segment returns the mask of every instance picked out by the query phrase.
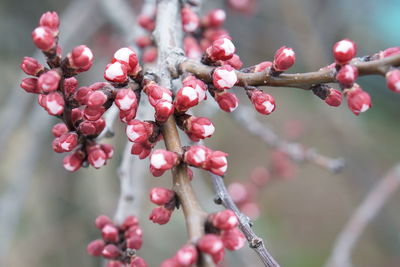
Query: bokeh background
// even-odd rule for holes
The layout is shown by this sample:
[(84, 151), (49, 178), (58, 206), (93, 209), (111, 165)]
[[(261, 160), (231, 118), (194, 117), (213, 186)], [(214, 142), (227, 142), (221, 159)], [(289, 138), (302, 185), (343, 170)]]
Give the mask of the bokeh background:
[[(71, 174), (64, 170), (61, 163), (63, 156), (52, 152), (50, 127), (56, 122), (36, 105), (36, 98), (24, 92), (18, 85), (23, 73), (18, 66), (23, 56), (31, 56), (37, 52), (29, 37), (41, 14), (48, 10), (56, 10), (62, 17), (61, 43), (65, 54), (76, 45), (86, 44), (93, 49), (95, 56), (94, 68), (78, 78), (81, 85), (103, 80), (103, 69), (115, 49), (129, 41), (111, 21), (100, 0), (71, 1), (63, 0), (58, 1), (0, 0), (0, 243), (0, 266), (18, 267), (27, 265), (41, 267), (100, 266), (101, 262), (86, 255), (86, 244), (100, 235), (92, 224), (98, 214), (114, 215), (119, 193), (117, 170), (126, 140), (122, 123), (116, 123), (116, 137), (105, 141), (115, 145), (118, 152), (106, 167), (96, 170), (90, 168)], [(315, 148), (324, 155), (346, 158), (347, 167), (339, 174), (333, 174), (317, 166), (306, 163), (298, 166), (294, 176), (284, 179), (277, 177), (264, 189), (258, 200), (262, 214), (255, 222), (255, 229), (260, 236), (264, 237), (272, 253), (283, 266), (322, 266), (327, 258), (337, 234), (371, 187), (390, 168), (400, 160), (399, 139), (400, 96), (388, 90), (382, 77), (359, 78), (362, 87), (372, 95), (373, 108), (356, 118), (343, 103), (340, 108), (332, 108), (307, 91), (285, 88), (266, 89), (273, 94), (277, 103), (277, 110), (267, 118), (257, 114), (257, 118), (282, 136), (291, 138), (292, 124), (303, 129), (295, 140)], [(283, 45), (292, 46), (297, 54), (297, 62), (292, 72), (302, 72), (315, 70), (332, 62), (331, 45), (342, 38), (350, 38), (358, 44), (358, 55), (368, 55), (389, 47), (399, 45), (400, 5), (399, 0), (338, 0), (334, 1), (324, 0), (259, 0), (253, 14), (245, 15), (227, 9), (227, 28), (231, 33), (243, 62), (248, 65), (271, 59), (276, 49)], [(229, 114), (219, 112), (212, 118), (218, 129), (212, 139), (207, 141), (211, 147), (228, 152), (230, 165), (226, 182), (247, 181), (252, 170), (259, 166), (270, 167), (271, 150), (260, 139), (253, 137), (231, 119)], [(355, 248), (353, 259), (355, 266), (400, 266), (400, 193), (396, 193), (368, 228)], [(144, 230), (144, 245), (140, 253), (152, 266), (157, 266), (161, 260), (171, 256), (185, 241), (183, 217), (179, 211), (174, 213), (172, 222), (165, 226), (154, 225), (146, 219), (153, 206), (147, 199), (148, 188), (155, 185), (171, 185), (168, 174), (156, 180), (146, 173), (141, 184), (137, 212)], [(195, 188), (198, 196), (209, 211), (215, 211), (209, 177), (198, 172), (195, 178)], [(228, 253), (227, 266), (261, 266), (257, 258), (248, 248), (239, 253)], [(131, 13), (140, 10), (141, 1), (130, 0)], [(221, 1), (206, 1), (205, 10), (223, 5)], [(240, 92), (242, 105), (249, 103), (244, 94)]]

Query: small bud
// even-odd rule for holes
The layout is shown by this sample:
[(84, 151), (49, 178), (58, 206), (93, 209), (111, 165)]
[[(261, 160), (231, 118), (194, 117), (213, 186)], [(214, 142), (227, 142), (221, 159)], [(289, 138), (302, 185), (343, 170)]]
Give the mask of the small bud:
[(342, 93), (338, 90), (331, 88), (330, 89), (330, 94), (326, 97), (325, 101), (328, 105), (336, 107), (341, 105), (342, 99)]
[(214, 151), (208, 156), (207, 161), (207, 165), (208, 165), (207, 169), (211, 172), (217, 175), (222, 176), (224, 175), (226, 171), (228, 166), (227, 164), (227, 160), (226, 158), (228, 154), (225, 153), (221, 151)]
[(95, 222), (96, 228), (100, 229), (100, 230), (104, 228), (107, 224), (113, 225), (113, 223), (111, 219), (109, 217), (105, 215), (99, 215), (95, 220)]
[[(114, 153), (114, 149), (112, 145), (110, 144), (101, 144), (100, 147), (105, 153), (107, 157), (107, 159), (111, 159), (113, 157)], [(133, 216), (128, 216), (127, 219), (131, 217)]]
[(172, 103), (172, 92), (168, 89), (160, 86), (154, 82), (149, 82), (144, 86), (143, 90), (147, 95), (149, 99), (150, 104), (154, 107), (156, 106), (158, 102), (163, 101), (164, 101)]
[(213, 73), (212, 77), (214, 86), (219, 90), (229, 89), (233, 87), (237, 82), (238, 81), (237, 76), (234, 69), (229, 65), (224, 65), (216, 68)]
[(136, 38), (135, 42), (138, 47), (143, 49), (144, 48), (151, 45), (153, 42), (150, 37), (151, 36), (145, 35), (141, 36), (140, 36)]
[(199, 96), (196, 90), (192, 87), (190, 87), (186, 86), (179, 89), (176, 95), (174, 105), (178, 112), (186, 111), (192, 107), (196, 106), (199, 102)]
[(343, 39), (335, 44), (333, 47), (333, 53), (336, 63), (341, 64), (341, 65), (346, 64), (351, 61), (352, 58), (356, 55), (357, 49), (356, 44), (352, 41), (347, 39)]
[(346, 94), (348, 102), (348, 106), (351, 111), (357, 116), (361, 113), (366, 111), (372, 106), (371, 101), (370, 95), (366, 92), (361, 89), (357, 84), (353, 84), (355, 85), (347, 91)]
[(199, 141), (199, 139), (204, 139), (208, 137), (211, 137), (215, 130), (215, 128), (212, 122), (208, 118), (202, 117), (196, 117), (192, 116), (186, 120), (185, 121), (185, 131), (188, 135), (193, 141)]
[(115, 62), (107, 65), (105, 69), (104, 76), (105, 79), (111, 82), (120, 83), (125, 83), (128, 79), (127, 73), (127, 69), (126, 65), (117, 61)]
[(147, 263), (144, 260), (144, 259), (138, 256), (134, 257), (131, 261), (131, 262), (129, 266), (132, 267), (148, 267)]
[(86, 105), (87, 97), (88, 99), (89, 95), (93, 93), (93, 89), (92, 91), (89, 87), (81, 87), (75, 92), (74, 97), (74, 98), (79, 104), (84, 105)]
[(238, 70), (242, 68), (243, 64), (243, 63), (240, 58), (237, 54), (235, 54), (228, 60), (223, 62), (225, 63), (222, 64), (227, 64), (231, 66), (235, 69)]
[(351, 88), (358, 76), (358, 69), (354, 66), (347, 64), (343, 66), (342, 66), (340, 70), (338, 72), (336, 76), (337, 81), (345, 88)]
[(101, 167), (106, 164), (107, 156), (103, 150), (101, 148), (97, 147), (93, 147), (88, 153), (88, 161), (93, 167), (97, 169)]
[(158, 51), (156, 47), (152, 46), (146, 47), (142, 55), (142, 59), (143, 63), (152, 63), (156, 60), (158, 55)]
[(174, 113), (174, 107), (172, 103), (167, 101), (159, 101), (155, 107), (155, 120), (158, 122), (166, 122), (170, 116)]
[(190, 146), (189, 148), (184, 154), (184, 161), (190, 165), (197, 167), (203, 168), (205, 166), (207, 158), (211, 151), (210, 149), (204, 146), (200, 145)]
[(212, 44), (212, 46), (207, 49), (206, 52), (207, 56), (213, 61), (222, 60), (228, 60), (232, 58), (235, 52), (235, 47), (231, 40), (225, 37), (215, 40)]
[(156, 223), (162, 225), (168, 223), (170, 219), (172, 212), (172, 211), (161, 206), (162, 207), (157, 207), (153, 209), (149, 217), (150, 220), (154, 223)]
[(66, 156), (63, 161), (63, 165), (66, 170), (69, 171), (73, 172), (78, 170), (82, 165), (82, 163), (84, 159), (84, 155), (82, 151), (78, 150), (78, 151)]
[(187, 267), (191, 266), (196, 263), (198, 259), (198, 255), (197, 250), (195, 246), (191, 244), (187, 244), (178, 250), (176, 254), (176, 259), (179, 264), (183, 267)]
[(125, 64), (127, 67), (127, 71), (128, 75), (135, 76), (136, 76), (141, 69), (138, 63), (138, 59), (136, 54), (131, 48), (125, 47), (121, 48), (114, 53), (114, 58), (113, 56), (112, 62), (119, 62)]
[(53, 34), (49, 28), (45, 27), (37, 27), (32, 33), (32, 39), (37, 48), (45, 52), (47, 52), (54, 48), (56, 44)]
[(219, 253), (219, 252), (224, 250), (224, 246), (222, 241), (220, 237), (214, 234), (206, 234), (199, 240), (198, 245), (199, 250), (205, 253), (213, 256), (214, 255)]
[(83, 114), (86, 120), (94, 121), (99, 120), (104, 113), (105, 112), (105, 108), (102, 106), (95, 106), (93, 107), (89, 106), (85, 106), (87, 107), (83, 110)]
[(102, 252), (103, 257), (107, 259), (116, 259), (121, 253), (117, 246), (116, 246), (113, 244), (109, 244), (105, 246)]
[(78, 85), (78, 82), (76, 78), (75, 77), (71, 77), (64, 80), (63, 86), (64, 88), (64, 92), (67, 97), (73, 94), (75, 91)]
[(237, 183), (233, 183), (229, 184), (228, 189), (229, 194), (234, 202), (237, 204), (239, 204), (243, 203), (247, 201), (249, 197), (248, 191), (246, 188), (246, 186), (241, 183), (235, 182)]
[(174, 197), (175, 196), (175, 192), (171, 190), (170, 189), (157, 187), (158, 188), (152, 188), (150, 192), (150, 201), (157, 205), (164, 205), (171, 201)]
[(66, 134), (69, 130), (65, 123), (58, 123), (52, 127), (52, 133), (55, 137), (59, 137), (64, 134)]
[(87, 250), (87, 253), (92, 256), (101, 256), (102, 254), (102, 252), (105, 246), (105, 242), (101, 239), (97, 239), (99, 240), (95, 240), (89, 243), (86, 250)]
[(28, 75), (36, 76), (39, 73), (43, 71), (44, 71), (44, 67), (35, 59), (30, 57), (24, 57), (24, 59), (22, 61), (20, 66), (23, 71)]
[(264, 91), (258, 90), (251, 90), (253, 91), (249, 91), (250, 95), (251, 102), (252, 102), (255, 108), (258, 112), (262, 114), (267, 115), (271, 114), (275, 109), (276, 105), (275, 106), (275, 101), (272, 95), (262, 92)]
[(109, 242), (116, 243), (119, 241), (118, 230), (115, 226), (111, 224), (107, 224), (101, 229), (102, 237), (106, 242)]
[(255, 65), (253, 73), (254, 72), (260, 72), (264, 71), (272, 66), (272, 62), (268, 61), (265, 61), (260, 63), (256, 65)]
[(196, 13), (189, 7), (185, 7), (181, 9), (181, 15), (183, 30), (188, 33), (196, 31), (199, 26), (200, 22), (200, 20)]
[(135, 93), (133, 90), (124, 88), (126, 89), (119, 89), (116, 95), (115, 99), (115, 103), (120, 110), (122, 110), (126, 111), (131, 109), (137, 106), (138, 105), (138, 101)]
[(221, 235), (221, 239), (225, 247), (226, 248), (230, 250), (237, 250), (243, 247), (245, 243), (246, 239), (242, 232), (237, 228), (236, 227), (234, 228), (229, 230), (223, 231)]
[(38, 86), (42, 91), (47, 93), (55, 91), (58, 89), (59, 83), (61, 79), (61, 78), (57, 71), (51, 70), (41, 75), (40, 76), (38, 80)]
[(60, 136), (59, 139), (59, 144), (63, 152), (69, 152), (71, 151), (77, 146), (78, 142), (78, 135), (74, 132), (69, 132), (71, 133), (66, 133)]
[(100, 107), (106, 103), (108, 99), (107, 95), (104, 92), (100, 91), (94, 91), (94, 92), (88, 95), (85, 102), (86, 102), (86, 105), (92, 108)]
[(188, 75), (182, 82), (183, 87), (190, 87), (194, 88), (197, 93), (199, 101), (199, 102), (204, 100), (208, 97), (206, 95), (207, 89), (207, 88), (206, 84), (202, 81), (198, 79), (194, 76), (192, 75)]
[(288, 70), (288, 69), (294, 65), (296, 58), (295, 52), (294, 52), (292, 48), (289, 48), (285, 46), (284, 46), (277, 50), (274, 57), (273, 66), (274, 70), (280, 72)]
[(71, 67), (75, 69), (83, 71), (87, 71), (91, 66), (93, 62), (93, 54), (91, 50), (87, 46), (83, 45), (79, 45), (72, 50), (72, 52), (67, 55), (68, 60)]
[(138, 250), (139, 249), (142, 247), (143, 241), (142, 237), (137, 235), (135, 235), (135, 236), (127, 238), (126, 240), (127, 246), (127, 248), (134, 249)]
[(183, 45), (186, 56), (191, 59), (200, 59), (202, 55), (202, 51), (197, 41), (194, 37), (190, 36), (186, 36), (183, 41)]
[(163, 261), (160, 265), (160, 267), (181, 267), (181, 266), (177, 260), (176, 257), (172, 257), (174, 258), (167, 259)]
[(400, 46), (396, 47), (394, 47), (388, 48), (380, 53), (381, 54), (381, 58), (385, 58), (386, 57), (400, 54)]
[(219, 229), (224, 230), (229, 230), (235, 228), (238, 224), (238, 219), (236, 215), (232, 210), (227, 209), (212, 215), (212, 222), (213, 226)]
[(134, 106), (134, 107), (128, 110), (124, 111), (125, 110), (120, 110), (119, 116), (121, 121), (125, 123), (127, 123), (136, 117), (137, 107), (138, 106)]
[(34, 78), (24, 78), (19, 86), (27, 92), (30, 93), (34, 93), (38, 94), (42, 92), (41, 91), (38, 86), (38, 79)]
[(60, 115), (64, 112), (64, 108), (65, 104), (63, 97), (57, 92), (54, 92), (49, 94), (44, 98), (44, 102), (45, 108), (50, 115), (55, 115), (53, 116)]
[(387, 87), (394, 92), (399, 93), (400, 93), (400, 71), (399, 69), (395, 69), (386, 73), (386, 79)]
[(138, 155), (139, 157), (139, 159), (143, 159), (147, 157), (150, 154), (153, 147), (152, 143), (151, 143), (147, 141), (146, 142), (140, 143), (134, 143), (132, 146), (131, 150), (131, 154)]
[(138, 18), (138, 24), (143, 28), (150, 32), (154, 30), (155, 26), (155, 22), (153, 18), (144, 14), (140, 14)]
[(205, 27), (211, 27), (218, 28), (222, 26), (225, 21), (226, 17), (226, 14), (224, 10), (222, 9), (213, 9), (207, 13), (204, 19), (203, 23)]
[(132, 215), (128, 216), (127, 216), (120, 227), (121, 229), (126, 230), (129, 228), (138, 226), (139, 222), (137, 217)]
[(158, 149), (154, 151), (150, 157), (150, 167), (163, 172), (172, 168), (178, 164), (179, 160), (177, 153), (161, 149)]
[(56, 12), (47, 12), (43, 14), (42, 15), (40, 19), (39, 24), (39, 25), (43, 27), (47, 27), (48, 28), (57, 35), (60, 22), (58, 15)]
[(140, 143), (144, 142), (150, 137), (153, 132), (154, 128), (153, 124), (152, 124), (148, 122), (144, 122), (134, 119), (130, 121), (129, 122), (126, 128), (126, 133), (128, 137), (128, 138), (131, 142)]

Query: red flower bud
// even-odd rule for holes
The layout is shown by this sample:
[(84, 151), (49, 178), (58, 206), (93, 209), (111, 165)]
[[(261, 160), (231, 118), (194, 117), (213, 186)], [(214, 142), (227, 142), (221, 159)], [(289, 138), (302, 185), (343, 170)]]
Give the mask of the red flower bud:
[(87, 249), (86, 249), (88, 254), (92, 256), (101, 256), (102, 254), (102, 252), (105, 246), (105, 242), (101, 239), (97, 239), (99, 240), (95, 240), (88, 244)]
[(69, 132), (71, 133), (66, 133), (60, 136), (59, 139), (59, 145), (61, 148), (63, 152), (69, 152), (71, 151), (77, 146), (78, 142), (78, 135), (74, 132)]
[(197, 41), (194, 37), (190, 36), (186, 36), (183, 41), (184, 51), (188, 58), (193, 59), (200, 59), (202, 55), (202, 51)]
[(47, 93), (50, 92), (56, 91), (58, 88), (61, 78), (57, 71), (51, 70), (41, 75), (40, 76), (38, 80), (38, 86), (42, 91)]
[(127, 123), (136, 117), (137, 107), (138, 106), (134, 106), (134, 107), (128, 110), (124, 111), (125, 110), (120, 110), (120, 112), (119, 116), (121, 121), (125, 123)]
[(167, 259), (163, 261), (160, 265), (160, 267), (181, 267), (181, 266), (176, 258), (176, 257), (168, 259)]
[(138, 59), (136, 54), (131, 48), (126, 47), (122, 48), (121, 48), (114, 53), (114, 58), (113, 56), (112, 62), (116, 62), (117, 61), (126, 65), (127, 67), (127, 71), (128, 75), (135, 76), (136, 76), (141, 69), (138, 63)]
[(102, 252), (103, 257), (107, 259), (116, 259), (119, 255), (120, 257), (121, 252), (118, 248), (118, 247), (113, 244), (109, 244), (105, 246)]
[(160, 86), (154, 82), (149, 82), (144, 86), (143, 90), (147, 95), (149, 99), (150, 104), (154, 107), (156, 106), (158, 102), (162, 101), (166, 101), (172, 103), (172, 92), (168, 89)]
[(228, 210), (224, 210), (212, 215), (212, 222), (213, 226), (219, 229), (224, 230), (229, 230), (235, 228), (238, 224), (238, 219), (234, 212), (232, 210), (226, 209)]
[(147, 157), (150, 154), (153, 147), (152, 143), (151, 143), (147, 141), (146, 142), (140, 143), (134, 143), (132, 146), (131, 150), (131, 154), (138, 155), (139, 157), (139, 159), (143, 159)]
[(192, 75), (188, 75), (182, 82), (183, 87), (190, 87), (194, 88), (197, 93), (199, 100), (199, 102), (204, 100), (208, 97), (206, 97), (207, 88), (206, 84)]
[(44, 68), (36, 59), (29, 57), (24, 57), (24, 58), (22, 61), (20, 66), (23, 71), (28, 75), (36, 76), (36, 75), (44, 70)]
[(74, 77), (69, 78), (65, 79), (63, 84), (64, 88), (64, 92), (66, 96), (69, 96), (74, 93), (78, 85), (78, 82), (76, 78)]
[(351, 88), (358, 76), (358, 69), (354, 66), (347, 64), (343, 66), (342, 66), (340, 70), (338, 72), (336, 76), (337, 81), (344, 87), (347, 88)]
[(237, 250), (243, 247), (245, 243), (246, 239), (242, 232), (237, 228), (234, 228), (229, 230), (223, 231), (221, 235), (221, 239), (225, 247), (226, 248), (230, 250)]
[(56, 12), (47, 12), (43, 14), (42, 15), (40, 19), (39, 24), (39, 25), (43, 27), (47, 27), (48, 28), (57, 35), (60, 22), (58, 15)]
[(251, 96), (250, 98), (255, 108), (258, 112), (262, 114), (267, 115), (271, 114), (275, 109), (276, 105), (275, 106), (275, 101), (272, 95), (265, 93), (260, 90), (253, 90), (249, 92)]
[[(101, 144), (100, 147), (105, 153), (107, 157), (107, 159), (111, 159), (114, 153), (114, 149), (112, 145), (110, 144)], [(128, 216), (126, 220), (131, 217), (133, 216)]]
[(68, 60), (71, 67), (78, 70), (82, 71), (86, 71), (87, 70), (91, 67), (93, 60), (93, 54), (92, 52), (87, 46), (83, 45), (79, 45), (72, 50), (72, 52), (67, 55)]
[(95, 222), (96, 228), (100, 229), (100, 230), (104, 228), (106, 225), (111, 224), (112, 226), (113, 222), (112, 221), (108, 216), (104, 215), (99, 215), (95, 220)]
[(224, 65), (216, 68), (213, 73), (212, 77), (214, 86), (219, 90), (229, 89), (233, 87), (237, 82), (238, 81), (237, 76), (234, 69), (229, 65)]
[(212, 255), (212, 256), (217, 254), (224, 250), (224, 246), (222, 241), (220, 237), (214, 234), (206, 234), (199, 240), (198, 245), (199, 250), (207, 254)]
[(97, 169), (101, 167), (106, 164), (107, 156), (103, 150), (101, 148), (97, 147), (94, 147), (90, 149), (88, 153), (88, 161), (93, 167)]
[(213, 61), (222, 60), (228, 60), (232, 58), (235, 52), (235, 47), (231, 40), (225, 37), (218, 39), (213, 42), (211, 47), (209, 47), (206, 51), (207, 56)]
[(149, 217), (150, 220), (154, 223), (156, 223), (162, 225), (167, 223), (168, 222), (169, 222), (172, 212), (172, 211), (163, 207), (157, 207), (153, 209)]
[(277, 50), (274, 57), (273, 66), (274, 70), (279, 71), (285, 71), (294, 65), (296, 58), (295, 52), (294, 52), (292, 48), (289, 48), (285, 46), (284, 46)]
[(357, 49), (356, 44), (352, 41), (347, 39), (343, 39), (335, 44), (333, 47), (333, 53), (336, 63), (341, 64), (341, 65), (346, 64), (356, 55)]
[(93, 93), (93, 89), (92, 91), (89, 87), (80, 87), (76, 92), (75, 91), (74, 98), (79, 104), (84, 105), (86, 104), (86, 101), (89, 95)]
[(117, 261), (108, 261), (106, 265), (106, 267), (125, 267), (121, 262)]
[(152, 43), (152, 41), (150, 37), (151, 36), (145, 35), (141, 36), (139, 36), (135, 41), (135, 42), (138, 47), (143, 49), (144, 48), (151, 45)]
[(65, 104), (63, 97), (57, 92), (53, 92), (44, 97), (42, 101), (43, 101), (46, 111), (51, 115), (60, 115), (63, 113)]
[(204, 139), (208, 137), (211, 137), (215, 130), (215, 128), (212, 122), (208, 118), (202, 117), (196, 117), (192, 116), (186, 120), (185, 123), (185, 131), (188, 135), (193, 141), (197, 141), (200, 139)]
[(190, 87), (186, 86), (179, 89), (176, 95), (174, 105), (177, 110), (181, 112), (186, 111), (190, 108), (196, 106), (199, 102), (199, 96), (196, 90), (192, 87)]
[(27, 92), (30, 93), (34, 93), (38, 94), (42, 92), (41, 91), (38, 86), (38, 80), (35, 78), (24, 78), (19, 86)]
[(178, 263), (183, 267), (187, 267), (191, 266), (196, 263), (198, 259), (198, 255), (197, 250), (195, 246), (191, 244), (187, 244), (178, 250), (175, 257)]
[(260, 72), (264, 71), (272, 66), (272, 62), (269, 61), (265, 61), (260, 63), (256, 65), (255, 64), (254, 72)]
[(184, 161), (190, 165), (193, 166), (203, 168), (206, 164), (208, 155), (212, 152), (211, 149), (201, 145), (190, 146), (189, 148), (184, 154)]
[(150, 192), (150, 201), (157, 205), (164, 205), (171, 201), (174, 197), (175, 196), (175, 192), (171, 190), (170, 189), (157, 187), (158, 188), (152, 188)]
[(140, 14), (138, 18), (138, 24), (145, 29), (151, 32), (152, 31), (154, 30), (155, 26), (155, 22), (153, 18), (144, 14)]
[(148, 267), (147, 263), (144, 260), (144, 259), (138, 256), (134, 257), (131, 261), (131, 262), (129, 266), (132, 267)]
[(131, 227), (133, 227), (138, 226), (139, 222), (136, 216), (130, 215), (131, 216), (127, 216), (120, 227), (121, 229), (126, 230)]
[(236, 204), (240, 204), (245, 202), (248, 200), (249, 196), (246, 186), (241, 183), (230, 183), (228, 187), (228, 191), (232, 199)]
[(159, 122), (166, 122), (169, 117), (174, 113), (174, 107), (172, 103), (167, 101), (159, 101), (155, 107), (155, 120)]
[(138, 103), (138, 101), (135, 92), (130, 89), (119, 89), (117, 93), (115, 99), (115, 103), (120, 110), (122, 110), (126, 111), (131, 109), (137, 107)]
[(182, 24), (184, 32), (192, 32), (196, 31), (199, 26), (200, 22), (200, 20), (196, 13), (189, 7), (185, 7), (181, 9), (181, 14)]
[(143, 240), (141, 236), (136, 235), (132, 237), (126, 239), (127, 247), (128, 248), (132, 249), (136, 249), (137, 250), (141, 248), (143, 243)]
[(209, 11), (204, 18), (204, 19), (203, 23), (205, 27), (213, 27), (218, 28), (222, 26), (225, 21), (226, 17), (226, 14), (224, 10), (222, 9), (214, 9), (210, 11)]
[(49, 28), (45, 27), (37, 27), (32, 33), (32, 39), (34, 43), (37, 47), (38, 48), (43, 51), (46, 52), (50, 50), (55, 47), (56, 44), (55, 39), (52, 32)]
[(88, 95), (85, 102), (86, 102), (86, 105), (93, 108), (102, 106), (103, 105), (107, 102), (108, 98), (106, 94), (104, 92), (100, 91), (94, 91), (94, 92)]
[(400, 71), (399, 69), (395, 69), (386, 73), (386, 79), (387, 87), (394, 92), (399, 93), (400, 93)]
[(364, 91), (356, 84), (354, 84), (354, 86), (346, 92), (346, 94), (348, 102), (348, 106), (351, 111), (356, 115), (358, 115), (363, 112), (367, 111), (372, 105), (371, 103), (371, 99), (368, 93)]
[(73, 172), (78, 170), (82, 165), (82, 163), (84, 159), (84, 155), (82, 151), (78, 150), (78, 151), (66, 156), (63, 161), (63, 165), (66, 170), (69, 171)]
[(213, 151), (212, 153), (208, 155), (207, 162), (207, 167), (206, 169), (213, 173), (217, 175), (222, 176), (224, 175), (228, 167), (226, 158), (228, 154), (225, 153), (221, 151)]
[(107, 65), (105, 69), (104, 76), (105, 79), (112, 82), (119, 83), (124, 83), (128, 80), (127, 71), (127, 66), (117, 61), (115, 62)]
[(83, 114), (85, 118), (86, 119), (91, 121), (95, 121), (99, 120), (104, 113), (105, 112), (105, 108), (102, 106), (95, 106), (93, 107), (89, 106), (85, 106), (87, 107), (83, 110)]
[(65, 123), (58, 123), (52, 127), (52, 133), (55, 137), (59, 137), (64, 134), (66, 134), (69, 130)]
[(150, 167), (158, 171), (159, 171), (163, 172), (172, 168), (178, 164), (179, 158), (177, 154), (177, 153), (161, 149), (158, 149), (154, 151), (150, 157)]
[(381, 58), (385, 58), (386, 57), (395, 55), (400, 54), (400, 46), (396, 47), (394, 47), (388, 48), (380, 53), (381, 54)]
[(142, 59), (143, 63), (150, 63), (154, 62), (157, 58), (158, 54), (158, 52), (157, 48), (153, 46), (146, 47), (142, 55)]
[(340, 106), (340, 105), (342, 101), (342, 93), (336, 89), (330, 88), (330, 94), (326, 97), (325, 101), (328, 105), (336, 107), (336, 106)]
[(102, 237), (106, 242), (109, 242), (116, 243), (119, 241), (118, 230), (115, 226), (111, 224), (107, 224), (101, 229)]
[(128, 137), (128, 138), (131, 142), (140, 143), (141, 143), (147, 140), (151, 135), (152, 134), (154, 129), (152, 124), (148, 122), (144, 122), (134, 119), (130, 121), (129, 122), (126, 128), (126, 133)]
[(228, 60), (223, 62), (223, 64), (227, 64), (233, 67), (234, 69), (239, 70), (243, 65), (243, 63), (240, 58), (237, 54), (235, 54)]

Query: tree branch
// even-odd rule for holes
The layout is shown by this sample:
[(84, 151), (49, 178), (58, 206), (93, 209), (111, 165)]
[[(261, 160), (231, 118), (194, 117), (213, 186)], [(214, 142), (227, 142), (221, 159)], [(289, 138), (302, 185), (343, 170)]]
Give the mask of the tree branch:
[(377, 183), (368, 194), (347, 223), (344, 228), (338, 236), (335, 242), (330, 256), (325, 266), (328, 267), (349, 267), (353, 266), (351, 263), (351, 255), (353, 248), (368, 224), (377, 214), (391, 195), (399, 189), (400, 185), (400, 163), (399, 163), (390, 170), (386, 176), (379, 181)]
[(236, 112), (231, 113), (234, 121), (238, 123), (250, 133), (261, 138), (268, 146), (279, 149), (287, 154), (294, 162), (310, 162), (327, 169), (335, 173), (341, 171), (345, 165), (343, 158), (331, 158), (320, 154), (313, 148), (308, 148), (298, 143), (288, 142), (279, 136), (268, 127), (257, 120), (254, 111), (250, 107), (241, 105)]
[(210, 175), (212, 178), (214, 189), (217, 195), (216, 202), (218, 204), (222, 204), (226, 208), (231, 210), (235, 213), (239, 220), (239, 226), (244, 235), (245, 235), (250, 247), (256, 252), (265, 266), (270, 267), (279, 267), (279, 265), (270, 254), (266, 248), (264, 244), (263, 239), (257, 236), (251, 228), (252, 224), (249, 218), (240, 212), (236, 205), (231, 198), (226, 188), (222, 177), (218, 176), (214, 174), (210, 173)]
[[(262, 72), (252, 73), (247, 73), (240, 71), (236, 71), (239, 86), (249, 85), (254, 86), (294, 87), (309, 90), (312, 85), (323, 83), (332, 83), (336, 82), (336, 68), (326, 68), (314, 72), (291, 74), (281, 74), (278, 76), (273, 76), (269, 74), (269, 69)], [(400, 55), (395, 55), (381, 59), (369, 61), (366, 62), (363, 58), (356, 58), (352, 60), (350, 64), (358, 68), (359, 76), (372, 75), (380, 75), (384, 76), (391, 66), (400, 66)], [(189, 72), (201, 79), (207, 82), (212, 82), (212, 72), (214, 68), (203, 64), (194, 60), (182, 58), (179, 67), (181, 72)]]

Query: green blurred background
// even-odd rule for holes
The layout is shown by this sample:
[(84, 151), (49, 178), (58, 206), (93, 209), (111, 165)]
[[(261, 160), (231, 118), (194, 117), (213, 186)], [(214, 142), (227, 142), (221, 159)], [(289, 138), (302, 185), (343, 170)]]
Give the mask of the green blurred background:
[[(62, 155), (54, 153), (51, 148), (50, 126), (54, 123), (45, 111), (37, 108), (35, 97), (24, 93), (18, 86), (22, 73), (19, 67), (22, 56), (32, 56), (36, 51), (29, 37), (41, 14), (49, 9), (62, 13), (72, 9), (70, 23), (81, 23), (64, 48), (64, 55), (73, 47), (82, 43), (92, 47), (95, 55), (94, 68), (78, 78), (82, 85), (102, 80), (103, 69), (115, 49), (126, 44), (126, 39), (105, 15), (104, 8), (97, 0), (69, 1), (56, 1), (0, 0), (0, 118), (0, 131), (3, 137), (9, 128), (13, 130), (6, 140), (0, 140), (0, 266), (18, 267), (27, 265), (41, 267), (99, 266), (101, 262), (87, 255), (85, 250), (87, 243), (100, 236), (93, 224), (95, 217), (102, 213), (112, 216), (117, 204), (119, 189), (117, 170), (125, 141), (123, 125), (117, 122), (115, 138), (106, 141), (114, 144), (118, 149), (113, 159), (100, 170), (87, 169), (71, 174), (62, 168)], [(378, 179), (400, 159), (399, 136), (400, 96), (388, 90), (382, 77), (359, 78), (361, 86), (372, 95), (373, 107), (358, 117), (354, 116), (344, 104), (338, 108), (331, 108), (307, 91), (285, 88), (266, 89), (273, 94), (277, 103), (277, 110), (268, 117), (256, 116), (264, 123), (284, 137), (286, 124), (300, 120), (305, 133), (296, 140), (306, 145), (314, 147), (323, 154), (334, 157), (344, 157), (348, 166), (337, 176), (312, 164), (302, 164), (292, 179), (278, 179), (266, 187), (259, 201), (263, 213), (255, 223), (255, 229), (266, 241), (272, 253), (283, 266), (303, 267), (322, 266), (326, 260), (336, 236), (365, 195)], [(350, 38), (358, 44), (358, 55), (367, 55), (392, 46), (400, 46), (400, 2), (396, 0), (377, 1), (373, 0), (278, 0), (259, 0), (255, 15), (244, 15), (228, 10), (226, 28), (230, 31), (242, 60), (248, 66), (272, 58), (275, 51), (282, 45), (292, 46), (298, 55), (293, 72), (302, 72), (316, 70), (332, 62), (331, 45), (342, 38)], [(217, 129), (212, 139), (207, 142), (211, 147), (228, 152), (230, 165), (227, 175), (227, 182), (247, 179), (256, 166), (269, 166), (271, 150), (232, 121), (229, 114), (218, 112), (213, 119)], [(368, 228), (355, 248), (353, 259), (355, 266), (400, 266), (400, 193), (396, 193)], [(147, 199), (147, 189), (155, 185), (170, 186), (169, 174), (157, 179), (147, 175), (141, 196), (145, 198), (137, 209), (144, 231), (144, 246), (139, 253), (153, 266), (157, 266), (161, 260), (171, 256), (186, 240), (181, 212), (175, 212), (171, 223), (161, 227), (146, 220), (153, 206)], [(195, 178), (196, 193), (210, 212), (219, 209), (213, 204), (209, 177), (198, 172)], [(261, 266), (253, 252), (246, 248), (241, 253), (228, 253), (227, 266)], [(220, 1), (206, 1), (205, 10), (221, 6)], [(141, 1), (131, 1), (132, 13), (140, 10)], [(91, 13), (78, 8), (90, 2)], [(240, 93), (241, 104), (249, 104), (244, 94)], [(62, 27), (67, 31), (69, 27), (62, 19)], [(16, 110), (22, 111), (20, 120)], [(81, 22), (86, 15), (91, 18)], [(63, 45), (63, 30), (60, 41)]]

